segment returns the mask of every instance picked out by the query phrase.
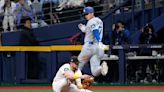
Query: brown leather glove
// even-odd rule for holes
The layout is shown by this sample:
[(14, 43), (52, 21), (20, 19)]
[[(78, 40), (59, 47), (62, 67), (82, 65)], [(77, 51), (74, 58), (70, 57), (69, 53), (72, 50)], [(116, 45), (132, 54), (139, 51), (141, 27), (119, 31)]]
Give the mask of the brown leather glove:
[(92, 84), (94, 81), (94, 77), (92, 76), (88, 77), (90, 78), (86, 78), (82, 80), (82, 84), (84, 89), (88, 89)]

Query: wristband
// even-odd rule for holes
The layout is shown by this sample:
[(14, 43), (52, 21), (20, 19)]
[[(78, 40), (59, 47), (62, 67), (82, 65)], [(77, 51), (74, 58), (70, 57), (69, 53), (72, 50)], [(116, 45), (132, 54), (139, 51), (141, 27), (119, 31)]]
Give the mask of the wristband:
[(73, 78), (76, 79), (80, 78), (81, 76), (78, 74), (74, 74)]

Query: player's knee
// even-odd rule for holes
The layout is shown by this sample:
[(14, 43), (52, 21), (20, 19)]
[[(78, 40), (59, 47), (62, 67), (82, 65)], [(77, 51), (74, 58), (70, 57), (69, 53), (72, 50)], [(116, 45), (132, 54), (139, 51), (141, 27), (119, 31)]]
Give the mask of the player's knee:
[(99, 76), (101, 73), (101, 67), (99, 66), (94, 66), (96, 67), (91, 67), (91, 72), (93, 76)]
[(97, 55), (99, 59), (103, 58), (104, 56), (104, 51), (99, 51), (98, 55)]
[(97, 71), (97, 69), (93, 68), (91, 68), (91, 72), (93, 76), (98, 76)]

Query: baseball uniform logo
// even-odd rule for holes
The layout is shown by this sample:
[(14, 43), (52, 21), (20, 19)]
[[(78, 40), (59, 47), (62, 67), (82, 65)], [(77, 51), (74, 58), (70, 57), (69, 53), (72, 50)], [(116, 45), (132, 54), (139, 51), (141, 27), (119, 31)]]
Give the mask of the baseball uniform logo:
[(64, 68), (64, 71), (69, 71), (69, 68)]

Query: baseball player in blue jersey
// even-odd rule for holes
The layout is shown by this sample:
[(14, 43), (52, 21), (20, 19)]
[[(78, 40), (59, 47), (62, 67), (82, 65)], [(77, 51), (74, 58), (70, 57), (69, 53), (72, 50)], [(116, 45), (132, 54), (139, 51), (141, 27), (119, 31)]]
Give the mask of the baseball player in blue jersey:
[(97, 76), (101, 74), (105, 76), (106, 75), (108, 71), (108, 67), (106, 62), (105, 61), (100, 65), (101, 62), (100, 62), (104, 54), (105, 45), (102, 43), (103, 31), (103, 23), (101, 19), (97, 17), (94, 16), (94, 11), (93, 7), (85, 7), (83, 10), (83, 12), (84, 16), (87, 21), (87, 24), (85, 25), (80, 23), (78, 26), (80, 30), (84, 33), (85, 33), (84, 42), (84, 44), (80, 53), (78, 57), (79, 62), (80, 60), (79, 69), (81, 69), (82, 70), (85, 64), (89, 61), (90, 61), (91, 72), (93, 76)]

